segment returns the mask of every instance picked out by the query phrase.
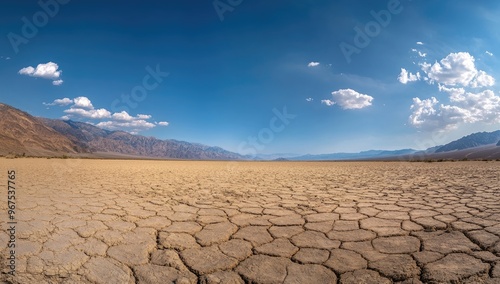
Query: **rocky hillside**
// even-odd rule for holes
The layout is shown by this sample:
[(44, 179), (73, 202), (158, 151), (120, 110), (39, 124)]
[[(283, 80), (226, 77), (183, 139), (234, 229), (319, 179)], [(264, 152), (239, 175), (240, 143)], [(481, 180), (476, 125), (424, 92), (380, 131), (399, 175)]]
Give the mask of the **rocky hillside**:
[(492, 144), (496, 144), (500, 143), (500, 130), (492, 132), (480, 132), (468, 135), (447, 144), (439, 148), (435, 151), (436, 153), (460, 150), (481, 146)]
[(230, 152), (218, 147), (212, 147), (200, 144), (174, 140), (162, 140), (151, 137), (130, 134), (122, 131), (110, 131), (102, 129), (86, 123), (72, 121), (70, 120), (66, 121), (42, 118), (43, 123), (52, 128), (61, 134), (67, 137), (76, 144), (87, 149), (92, 152), (112, 152), (130, 155), (165, 158), (184, 159), (206, 159), (210, 160), (233, 159), (242, 159), (240, 155)]
[(86, 152), (84, 148), (79, 146), (63, 135), (51, 128), (47, 126), (40, 120), (27, 113), (7, 105), (0, 103), (0, 155), (6, 155), (10, 154), (17, 155), (51, 155), (57, 153), (79, 153)]
[(213, 147), (205, 145), (174, 140), (160, 140), (153, 137), (134, 135), (120, 131), (108, 131), (86, 123), (42, 118), (38, 118), (5, 104), (0, 104), (0, 155), (6, 155), (10, 154), (19, 155), (45, 156), (71, 154), (90, 154), (95, 152), (106, 153), (116, 153), (127, 155), (161, 158), (186, 159), (227, 160), (242, 159), (243, 157), (235, 153), (230, 152), (218, 147)]

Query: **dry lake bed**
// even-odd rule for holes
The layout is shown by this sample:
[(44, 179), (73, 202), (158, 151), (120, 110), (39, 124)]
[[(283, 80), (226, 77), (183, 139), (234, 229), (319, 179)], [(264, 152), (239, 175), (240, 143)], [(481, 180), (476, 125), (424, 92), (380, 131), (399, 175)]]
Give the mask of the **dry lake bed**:
[(36, 159), (0, 159), (1, 206), (1, 246), (0, 282), (13, 283), (500, 283), (500, 162), (452, 162), (430, 163), (388, 162), (217, 162), (171, 161)]

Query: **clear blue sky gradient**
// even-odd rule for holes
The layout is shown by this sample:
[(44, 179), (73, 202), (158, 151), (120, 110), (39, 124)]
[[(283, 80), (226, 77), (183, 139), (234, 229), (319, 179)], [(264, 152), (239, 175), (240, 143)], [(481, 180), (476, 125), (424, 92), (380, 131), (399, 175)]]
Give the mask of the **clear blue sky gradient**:
[[(216, 7), (231, 7), (220, 16), (212, 0), (156, 1), (93, 1), (72, 0), (65, 4), (58, 4), (58, 11), (25, 43), (19, 44), (17, 54), (9, 38), (12, 33), (22, 36), (23, 17), (32, 22), (35, 14), (43, 10), (37, 1), (2, 1), (0, 12), (0, 101), (42, 117), (61, 118), (70, 106), (46, 106), (56, 99), (86, 97), (91, 100), (94, 107), (107, 109), (112, 113), (125, 110), (120, 98), (142, 84), (148, 67), (170, 73), (134, 107), (128, 107), (127, 111), (132, 117), (141, 114), (151, 115), (150, 122), (169, 121), (169, 126), (156, 126), (139, 134), (165, 139), (174, 139), (219, 146), (232, 151), (240, 151), (249, 145), (249, 137), (257, 137), (257, 153), (283, 153), (312, 154), (380, 149), (421, 148), (450, 141), (472, 132), (497, 130), (500, 125), (489, 122), (462, 123), (446, 131), (420, 129), (408, 123), (414, 98), (427, 99), (435, 97), (443, 104), (449, 104), (449, 95), (438, 90), (437, 83), (432, 84), (423, 80), (402, 84), (397, 80), (402, 68), (425, 75), (418, 64), (424, 62), (434, 64), (451, 53), (466, 52), (475, 58), (475, 66), (498, 80), (500, 76), (499, 64), (500, 48), (500, 1), (444, 1), (401, 0), (399, 9), (368, 43), (351, 56), (349, 62), (339, 46), (342, 42), (355, 46), (356, 27), (362, 29), (374, 18), (372, 11), (387, 10), (392, 1), (333, 1), (319, 0), (256, 1), (244, 0), (234, 7), (226, 6), (239, 1), (220, 0)], [(322, 100), (335, 100), (331, 93), (342, 89), (350, 89), (373, 98), (369, 106), (356, 109), (343, 108), (338, 102), (328, 107)], [(63, 84), (55, 87), (50, 80), (18, 74), (20, 69), (49, 62), (58, 64)], [(275, 109), (282, 111), (284, 107), (295, 116), (282, 128), (270, 127), (270, 120), (280, 127), (283, 120), (276, 120)], [(96, 124), (105, 121), (74, 116), (72, 119)], [(498, 96), (499, 90), (496, 83), (488, 88)], [(319, 62), (319, 66), (309, 67), (309, 62)], [(411, 49), (426, 53), (426, 58)]]

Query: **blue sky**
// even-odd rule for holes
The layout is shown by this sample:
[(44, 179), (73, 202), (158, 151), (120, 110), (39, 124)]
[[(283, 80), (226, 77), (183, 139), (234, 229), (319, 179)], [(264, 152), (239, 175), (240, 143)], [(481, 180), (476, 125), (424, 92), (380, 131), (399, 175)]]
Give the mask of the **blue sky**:
[(118, 129), (164, 139), (175, 139), (212, 145), (243, 153), (313, 153), (352, 152), (373, 149), (425, 148), (444, 143), (473, 132), (497, 130), (500, 122), (500, 95), (498, 86), (500, 46), (500, 2), (391, 0), (387, 1), (251, 1), (247, 0), (123, 1), (42, 0), (38, 1), (3, 1), (0, 13), (0, 100), (37, 116), (85, 121), (109, 129)]

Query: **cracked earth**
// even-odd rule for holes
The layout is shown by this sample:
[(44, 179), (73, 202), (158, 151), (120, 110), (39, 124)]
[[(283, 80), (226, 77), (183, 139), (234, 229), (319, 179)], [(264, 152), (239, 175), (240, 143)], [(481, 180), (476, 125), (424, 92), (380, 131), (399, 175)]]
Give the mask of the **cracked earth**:
[[(13, 168), (17, 173), (17, 209), (16, 277), (7, 275), (6, 260), (2, 257), (0, 281), (8, 283), (500, 283), (500, 162), (411, 163), (399, 162), (376, 162), (306, 163), (139, 161), (30, 159), (2, 159), (0, 165), (2, 174)], [(7, 243), (8, 236), (4, 229), (0, 234), (1, 244)], [(0, 209), (6, 212), (6, 200), (2, 200)], [(7, 256), (7, 252), (2, 244), (1, 256)]]

